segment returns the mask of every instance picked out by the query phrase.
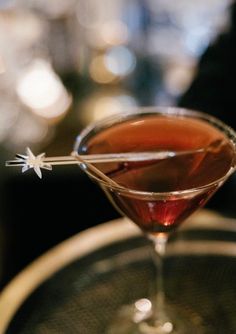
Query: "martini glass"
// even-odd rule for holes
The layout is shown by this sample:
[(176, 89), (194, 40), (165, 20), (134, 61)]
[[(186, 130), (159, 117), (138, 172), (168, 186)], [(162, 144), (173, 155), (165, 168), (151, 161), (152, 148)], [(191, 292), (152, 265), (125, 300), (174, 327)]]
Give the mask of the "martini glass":
[[(165, 298), (162, 266), (162, 262), (169, 236), (195, 211), (204, 205), (215, 192), (235, 170), (234, 159), (235, 155), (236, 135), (232, 129), (215, 118), (204, 113), (178, 108), (168, 108), (148, 107), (110, 117), (91, 125), (82, 131), (76, 141), (74, 151), (79, 156), (91, 154), (130, 153), (137, 154), (137, 161), (114, 161), (94, 164), (95, 168), (100, 171), (105, 178), (96, 173), (84, 162), (80, 166), (93, 180), (99, 184), (115, 207), (124, 215), (130, 218), (152, 242), (155, 253), (155, 262), (158, 268), (157, 283), (157, 295), (152, 305), (145, 302), (145, 307), (140, 307), (140, 303), (119, 312), (109, 333), (114, 334), (129, 334), (204, 333), (204, 328), (187, 314), (182, 314), (180, 310), (169, 304)], [(170, 156), (165, 159), (151, 159), (143, 161), (138, 160), (140, 152), (162, 152), (160, 151), (180, 152), (185, 151), (190, 153)]]

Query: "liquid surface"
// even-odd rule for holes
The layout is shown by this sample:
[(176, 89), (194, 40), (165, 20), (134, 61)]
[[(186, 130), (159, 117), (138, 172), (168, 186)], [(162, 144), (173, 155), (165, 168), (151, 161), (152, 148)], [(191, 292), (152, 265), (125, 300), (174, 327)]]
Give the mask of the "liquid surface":
[[(161, 150), (182, 151), (203, 148), (216, 142), (221, 144), (212, 150), (199, 153), (175, 157), (157, 161), (115, 163), (97, 164), (96, 166), (117, 183), (127, 188), (134, 190), (157, 193), (163, 193), (181, 191), (203, 186), (216, 181), (226, 175), (231, 168), (234, 152), (232, 145), (222, 132), (205, 122), (197, 119), (148, 115), (141, 118), (129, 120), (106, 129), (92, 137), (87, 144), (86, 151), (93, 154), (101, 153), (153, 151)], [(203, 206), (208, 199), (217, 188), (219, 184), (214, 184), (211, 188), (185, 198), (173, 195), (162, 198), (155, 196), (151, 199), (143, 198), (131, 195), (118, 194), (112, 191), (109, 195), (118, 208), (138, 224), (141, 228), (150, 233), (156, 233), (170, 230), (181, 222), (198, 207)]]

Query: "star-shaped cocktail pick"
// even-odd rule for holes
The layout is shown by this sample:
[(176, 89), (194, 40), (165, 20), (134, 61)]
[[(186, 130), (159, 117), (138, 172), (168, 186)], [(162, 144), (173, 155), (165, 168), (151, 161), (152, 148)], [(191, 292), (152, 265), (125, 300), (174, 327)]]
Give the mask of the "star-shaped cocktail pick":
[[(16, 156), (16, 160), (11, 161), (14, 165), (19, 165), (23, 166), (22, 169), (22, 173), (23, 173), (32, 168), (33, 168), (35, 172), (39, 177), (40, 178), (42, 178), (42, 174), (41, 169), (52, 170), (52, 168), (51, 164), (47, 163), (44, 161), (45, 157), (45, 153), (42, 153), (36, 156), (33, 154), (29, 147), (27, 147), (26, 151), (26, 155), (18, 154)], [(10, 162), (10, 161), (8, 162), (9, 164)]]
[(161, 151), (139, 152), (112, 153), (80, 155), (75, 151), (72, 152), (71, 155), (66, 156), (50, 157), (45, 157), (45, 152), (35, 156), (29, 148), (26, 149), (26, 155), (20, 154), (16, 154), (16, 160), (11, 160), (6, 162), (6, 166), (22, 166), (22, 173), (32, 168), (39, 177), (42, 178), (42, 174), (41, 169), (52, 170), (52, 165), (84, 164), (91, 171), (98, 176), (104, 180), (108, 181), (108, 177), (92, 164), (94, 163), (123, 162), (133, 162), (150, 161), (161, 160), (171, 158), (182, 155), (205, 153), (209, 151), (213, 152), (219, 149), (223, 145), (224, 141), (222, 140), (213, 142), (205, 147), (195, 149), (191, 150), (181, 151)]
[[(96, 175), (107, 182), (115, 184), (116, 183), (109, 178), (103, 173), (90, 163), (93, 162), (107, 162), (107, 158), (110, 162), (112, 158), (113, 160), (113, 155), (107, 157), (107, 154), (101, 155), (85, 155), (82, 157), (76, 152), (72, 152), (70, 156), (48, 157), (47, 159), (44, 152), (36, 156), (32, 152), (29, 147), (26, 150), (26, 155), (20, 154), (16, 154), (16, 159), (14, 160), (6, 161), (6, 166), (10, 167), (13, 166), (22, 166), (22, 173), (32, 168), (33, 168), (37, 175), (42, 179), (42, 174), (41, 169), (52, 170), (52, 165), (56, 165), (79, 164), (86, 164), (87, 168)], [(125, 159), (121, 157), (123, 161)], [(86, 159), (85, 161), (84, 156)]]

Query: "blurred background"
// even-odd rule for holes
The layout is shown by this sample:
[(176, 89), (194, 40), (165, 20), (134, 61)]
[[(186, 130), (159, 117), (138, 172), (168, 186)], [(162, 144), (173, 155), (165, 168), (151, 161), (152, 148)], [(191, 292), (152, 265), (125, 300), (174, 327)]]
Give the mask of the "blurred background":
[[(206, 49), (214, 40), (219, 33), (228, 30), (231, 0), (200, 0), (196, 1), (182, 0), (52, 0), (48, 1), (36, 0), (0, 0), (0, 150), (1, 154), (0, 179), (0, 281), (1, 287), (29, 262), (55, 244), (84, 229), (117, 217), (118, 215), (97, 186), (90, 182), (77, 166), (55, 167), (53, 172), (43, 171), (43, 180), (39, 180), (32, 171), (22, 175), (20, 168), (8, 168), (4, 166), (5, 161), (14, 157), (15, 153), (23, 153), (28, 145), (36, 155), (45, 151), (47, 156), (70, 154), (76, 137), (82, 128), (98, 119), (136, 106), (149, 105), (177, 105), (180, 98), (188, 88), (196, 72), (198, 61)], [(220, 194), (209, 205), (228, 215), (233, 215), (230, 205), (218, 206), (222, 198)], [(223, 194), (226, 202), (231, 195), (228, 190)]]

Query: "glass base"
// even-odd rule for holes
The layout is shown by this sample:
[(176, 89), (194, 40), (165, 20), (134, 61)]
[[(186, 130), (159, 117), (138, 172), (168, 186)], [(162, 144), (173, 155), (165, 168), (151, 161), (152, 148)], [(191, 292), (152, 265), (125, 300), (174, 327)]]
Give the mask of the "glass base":
[[(138, 301), (134, 305), (130, 305), (122, 307), (109, 327), (106, 334), (191, 334), (204, 334), (205, 332), (202, 320), (196, 313), (186, 311), (173, 305), (165, 305), (165, 315), (163, 314), (160, 315), (161, 321), (153, 317), (150, 308), (148, 311), (148, 304), (151, 305), (150, 301), (146, 299), (143, 299)], [(137, 303), (143, 304), (143, 308), (137, 309)], [(146, 310), (145, 307), (145, 302), (146, 304)]]

